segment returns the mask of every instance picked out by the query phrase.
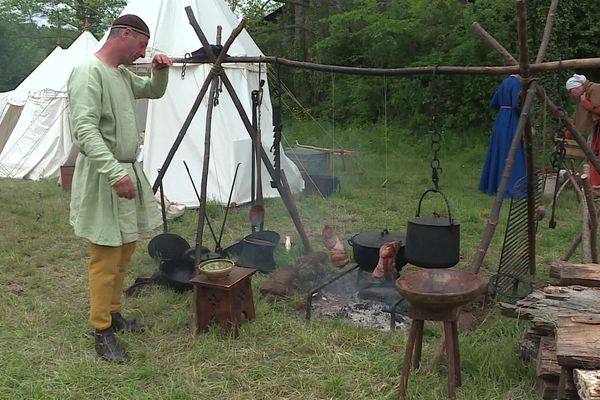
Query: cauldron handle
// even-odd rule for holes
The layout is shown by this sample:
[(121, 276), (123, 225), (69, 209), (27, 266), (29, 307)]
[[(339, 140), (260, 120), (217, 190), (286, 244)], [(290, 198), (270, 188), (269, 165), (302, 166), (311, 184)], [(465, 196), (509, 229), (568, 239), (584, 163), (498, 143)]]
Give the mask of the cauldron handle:
[(352, 247), (354, 247), (354, 240), (353, 240), (358, 234), (359, 233), (355, 234), (350, 238), (347, 240), (348, 244)]
[(420, 217), (421, 205), (423, 200), (426, 195), (430, 192), (438, 193), (441, 195), (445, 202), (447, 207), (448, 212), (449, 224), (451, 225), (453, 224), (453, 220), (451, 215), (451, 211), (449, 202), (447, 198), (443, 193), (443, 192), (438, 189), (428, 189), (422, 194), (418, 204), (417, 212), (416, 213), (416, 217)]

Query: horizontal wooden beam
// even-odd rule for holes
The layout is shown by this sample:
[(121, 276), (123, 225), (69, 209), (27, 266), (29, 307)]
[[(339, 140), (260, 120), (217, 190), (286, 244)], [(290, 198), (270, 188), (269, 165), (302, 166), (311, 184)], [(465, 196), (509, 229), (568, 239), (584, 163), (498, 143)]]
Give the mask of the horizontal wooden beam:
[[(278, 64), (291, 67), (326, 72), (359, 75), (386, 76), (404, 76), (424, 74), (432, 74), (435, 69), (437, 74), (469, 75), (507, 75), (520, 73), (519, 66), (432, 66), (397, 68), (368, 68), (321, 64), (297, 61), (271, 56), (258, 56), (246, 57), (225, 57), (222, 63), (265, 63)], [(562, 69), (587, 69), (600, 67), (600, 58), (587, 58), (583, 59), (572, 59), (531, 64), (530, 70), (531, 74)], [(203, 64), (211, 63), (211, 60), (201, 61), (191, 61), (184, 58), (173, 58), (174, 63)]]

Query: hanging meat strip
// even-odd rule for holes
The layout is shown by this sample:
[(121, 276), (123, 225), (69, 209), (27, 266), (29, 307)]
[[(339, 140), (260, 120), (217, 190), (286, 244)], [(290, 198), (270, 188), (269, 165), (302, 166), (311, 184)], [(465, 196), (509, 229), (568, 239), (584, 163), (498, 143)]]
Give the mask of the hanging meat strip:
[(396, 258), (399, 251), (402, 245), (402, 241), (391, 241), (384, 244), (380, 247), (379, 254), (379, 258), (378, 263), (372, 273), (373, 277), (378, 279), (383, 277), (386, 273), (393, 274), (396, 270)]
[(325, 225), (322, 232), (322, 239), (325, 246), (329, 251), (330, 260), (333, 265), (339, 268), (343, 267), (350, 262), (345, 247), (337, 235), (333, 227), (329, 225)]

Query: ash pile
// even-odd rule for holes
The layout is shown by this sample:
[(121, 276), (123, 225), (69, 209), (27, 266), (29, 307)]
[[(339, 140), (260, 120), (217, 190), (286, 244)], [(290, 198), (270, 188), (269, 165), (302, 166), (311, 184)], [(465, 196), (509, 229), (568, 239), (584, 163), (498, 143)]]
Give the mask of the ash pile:
[[(344, 271), (332, 267), (327, 252), (314, 252), (297, 260), (294, 266), (280, 268), (269, 275), (268, 279), (261, 285), (260, 290), (261, 294), (266, 296), (289, 297), (300, 295), (306, 297), (306, 317), (325, 321), (338, 320), (343, 320), (359, 326), (368, 327), (380, 330), (407, 329), (410, 324), (407, 315), (407, 305), (405, 301), (400, 302), (401, 298), (394, 285), (394, 280), (389, 276), (381, 280), (373, 279), (370, 273), (357, 269), (345, 275), (338, 277)], [(311, 295), (315, 289), (324, 286), (315, 293)]]

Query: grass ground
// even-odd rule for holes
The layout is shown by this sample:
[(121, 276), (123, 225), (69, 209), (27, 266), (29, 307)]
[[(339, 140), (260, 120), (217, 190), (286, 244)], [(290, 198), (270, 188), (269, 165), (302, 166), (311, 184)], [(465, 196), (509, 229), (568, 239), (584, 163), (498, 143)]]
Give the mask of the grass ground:
[[(86, 256), (86, 242), (74, 236), (68, 222), (69, 194), (61, 190), (53, 179), (36, 182), (0, 179), (0, 221), (0, 399), (395, 399), (407, 332), (384, 332), (355, 326), (343, 321), (305, 321), (299, 299), (270, 299), (255, 295), (257, 318), (251, 323), (243, 324), (238, 338), (232, 338), (218, 328), (197, 336), (190, 333), (191, 293), (178, 294), (158, 287), (145, 287), (139, 295), (125, 300), (125, 313), (144, 322), (150, 329), (142, 335), (125, 334), (118, 336), (133, 361), (119, 366), (97, 360), (87, 320), (88, 310)], [(380, 229), (405, 230), (407, 221), (414, 215), (420, 194), (431, 186), (427, 143), (420, 138), (396, 136), (380, 149), (368, 144), (381, 139), (387, 132), (373, 129), (353, 132), (338, 130), (339, 145), (357, 150), (346, 161), (345, 171), (338, 159), (334, 168), (341, 181), (341, 192), (329, 198), (299, 194), (295, 200), (315, 250), (322, 250), (319, 235), (324, 223), (333, 224), (344, 239), (357, 232)], [(484, 321), (472, 334), (460, 336), (463, 384), (458, 393), (459, 400), (535, 399), (535, 372), (519, 360), (516, 351), (517, 341), (529, 323), (503, 317), (491, 306)], [(441, 187), (450, 200), (453, 212), (461, 224), (461, 261), (456, 268), (469, 269), (494, 199), (476, 191), (487, 140), (483, 140), (468, 144), (450, 140), (443, 146)], [(547, 229), (548, 214), (538, 227), (537, 279), (547, 279), (548, 264), (562, 255), (579, 229), (577, 207), (572, 192), (562, 194), (557, 213), (557, 229)], [(280, 199), (268, 199), (266, 205), (266, 228), (290, 236), (295, 244), (290, 254), (279, 248), (275, 255), (279, 265), (291, 265), (302, 252), (300, 241)], [(441, 364), (431, 372), (413, 372), (408, 387), (409, 399), (444, 399), (446, 391), (445, 367)], [(157, 267), (147, 254), (146, 245), (158, 230), (140, 240), (125, 285), (138, 276), (153, 272)], [(231, 211), (222, 243), (230, 244), (248, 234), (247, 205)], [(491, 275), (497, 267), (504, 231), (507, 205), (481, 270), (482, 277)], [(189, 210), (169, 227), (193, 243), (197, 222), (194, 210)], [(441, 334), (437, 324), (426, 324), (423, 360), (429, 360)], [(289, 136), (312, 144), (329, 145), (299, 131)], [(209, 217), (221, 222), (224, 209), (210, 204)], [(265, 278), (258, 275), (252, 280), (255, 290)], [(212, 247), (212, 240), (207, 233), (204, 241)], [(433, 199), (431, 207), (441, 207)]]

